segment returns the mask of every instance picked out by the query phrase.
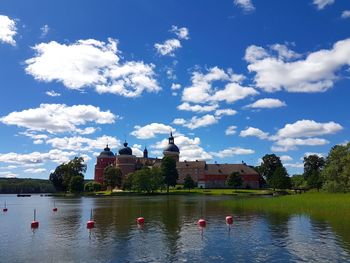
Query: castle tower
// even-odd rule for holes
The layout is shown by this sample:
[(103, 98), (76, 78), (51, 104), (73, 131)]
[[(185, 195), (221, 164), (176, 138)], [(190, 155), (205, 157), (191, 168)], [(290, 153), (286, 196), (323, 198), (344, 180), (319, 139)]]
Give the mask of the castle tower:
[(145, 148), (143, 152), (143, 158), (148, 158), (148, 151), (146, 147)]
[(115, 165), (115, 161), (116, 159), (114, 154), (110, 149), (107, 144), (103, 151), (100, 154), (97, 158), (97, 162), (95, 166), (95, 168), (94, 181), (99, 183), (103, 184), (104, 180), (104, 176), (103, 174), (105, 167), (109, 166), (110, 165)]
[(132, 155), (132, 150), (129, 146), (128, 148), (128, 143), (125, 141), (123, 145), (125, 147), (119, 150), (119, 155), (116, 156), (116, 165), (121, 171), (123, 176), (125, 176), (130, 173), (132, 173), (135, 171), (136, 167), (136, 156), (134, 155)]
[(179, 156), (180, 152), (178, 147), (176, 146), (174, 142), (174, 138), (171, 131), (170, 136), (168, 139), (169, 141), (167, 147), (163, 150), (164, 157), (169, 157), (174, 158), (176, 162), (179, 162)]

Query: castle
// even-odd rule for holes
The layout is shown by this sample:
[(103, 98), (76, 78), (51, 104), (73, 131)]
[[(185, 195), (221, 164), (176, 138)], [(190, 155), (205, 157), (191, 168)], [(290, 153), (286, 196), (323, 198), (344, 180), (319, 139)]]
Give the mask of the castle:
[[(179, 175), (178, 183), (181, 184), (184, 182), (184, 178), (189, 175), (199, 187), (206, 188), (224, 188), (228, 176), (234, 172), (238, 173), (242, 179), (242, 187), (256, 189), (261, 187), (262, 179), (260, 175), (252, 168), (244, 163), (240, 164), (209, 164), (204, 161), (179, 161), (180, 152), (179, 148), (175, 144), (173, 135), (170, 133), (168, 144), (163, 152), (164, 157), (168, 156), (176, 160), (176, 165)], [(102, 184), (104, 180), (103, 172), (105, 168), (110, 165), (115, 165), (121, 170), (123, 177), (143, 167), (160, 167), (162, 160), (157, 158), (152, 158), (148, 157), (148, 152), (146, 148), (144, 150), (143, 157), (137, 157), (132, 154), (132, 150), (126, 141), (123, 148), (118, 151), (119, 154), (114, 154), (107, 145), (97, 158), (97, 162), (95, 166), (95, 171), (94, 180)]]

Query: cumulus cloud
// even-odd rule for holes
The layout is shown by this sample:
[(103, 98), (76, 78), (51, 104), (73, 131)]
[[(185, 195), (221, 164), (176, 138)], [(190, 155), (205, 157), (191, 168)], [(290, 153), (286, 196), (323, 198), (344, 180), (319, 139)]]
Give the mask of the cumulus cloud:
[(232, 126), (234, 125), (230, 126), (225, 130), (225, 134), (228, 135), (232, 135), (236, 133), (237, 126)]
[(231, 116), (237, 114), (237, 111), (236, 111), (232, 109), (219, 109), (215, 111), (215, 116), (218, 117), (227, 116)]
[(341, 68), (350, 65), (350, 39), (345, 39), (335, 43), (331, 49), (325, 49), (309, 53), (305, 58), (295, 59), (296, 56), (289, 55), (292, 51), (286, 50), (282, 53), (278, 52), (270, 48), (270, 51), (266, 50), (261, 47), (251, 46), (246, 49), (245, 59), (249, 63), (248, 68), (249, 71), (255, 73), (254, 79), (256, 86), (267, 92), (275, 92), (283, 89), (289, 92), (323, 92), (333, 87), (334, 83), (338, 78), (336, 74)]
[(334, 3), (336, 1), (334, 0), (313, 0), (313, 4), (316, 5), (317, 9), (320, 10), (324, 8), (328, 5), (330, 5)]
[[(192, 84), (189, 86), (184, 88), (182, 96), (182, 101), (190, 103), (209, 103), (214, 104), (221, 101), (225, 102), (230, 103), (246, 98), (246, 97), (258, 94), (256, 90), (250, 87), (245, 87), (240, 84), (244, 77), (240, 75), (235, 74), (230, 71), (226, 72), (218, 67), (210, 68), (206, 74), (197, 71), (193, 72), (191, 80)], [(224, 88), (214, 87), (214, 82), (219, 82), (223, 83)]]
[(245, 107), (250, 108), (258, 109), (261, 108), (275, 108), (287, 106), (285, 102), (278, 99), (268, 98), (263, 98), (265, 99), (260, 99), (251, 104), (250, 104)]
[(41, 104), (39, 108), (34, 108), (25, 110), (18, 112), (13, 112), (0, 118), (1, 122), (7, 125), (15, 125), (26, 128), (33, 131), (46, 131), (50, 133), (70, 132), (79, 131), (77, 126), (84, 125), (88, 123), (105, 124), (110, 124), (115, 122), (118, 117), (109, 111), (101, 111), (100, 108), (90, 105), (78, 105), (68, 106), (64, 104)]
[(255, 152), (254, 150), (250, 149), (241, 148), (235, 147), (231, 147), (229, 148), (228, 148), (218, 152), (212, 152), (209, 154), (213, 154), (211, 155), (221, 158), (231, 157), (235, 155), (243, 155), (254, 154)]
[(46, 91), (45, 94), (51, 97), (57, 97), (61, 96), (61, 94), (54, 91), (55, 90), (49, 90), (51, 91)]
[(218, 104), (206, 105), (202, 106), (202, 105), (195, 104), (197, 105), (191, 105), (190, 103), (186, 102), (185, 102), (178, 106), (177, 105), (177, 109), (185, 111), (198, 112), (198, 113), (205, 112), (210, 112), (216, 110), (219, 106)]
[(17, 33), (16, 23), (15, 20), (12, 19), (7, 16), (3, 15), (0, 15), (0, 42), (12, 45), (13, 46), (17, 45), (16, 44), (14, 37)]
[(239, 136), (243, 137), (247, 137), (251, 136), (260, 138), (261, 139), (267, 139), (269, 136), (269, 134), (257, 128), (252, 127), (248, 127), (247, 129), (241, 131), (239, 135)]
[(341, 18), (346, 19), (346, 18), (350, 18), (350, 10), (344, 10), (341, 15)]
[(181, 85), (179, 84), (172, 83), (171, 88), (171, 90), (176, 90), (181, 89)]
[(284, 166), (288, 168), (297, 168), (301, 169), (299, 168), (304, 168), (304, 164), (302, 163), (297, 162), (295, 163), (284, 163)]
[(303, 157), (300, 158), (302, 161), (304, 158), (305, 157), (307, 157), (311, 155), (317, 155), (319, 157), (324, 157), (324, 154), (315, 152), (305, 152)]
[(212, 125), (218, 122), (218, 118), (215, 117), (215, 116), (208, 114), (205, 115), (201, 117), (193, 116), (190, 120), (186, 120), (182, 118), (178, 118), (174, 119), (173, 123), (177, 125), (181, 125), (188, 128), (192, 130), (195, 129), (202, 127), (206, 127), (210, 125)]
[(271, 148), (272, 151), (281, 152), (285, 152), (291, 150), (296, 150), (298, 145), (299, 146), (318, 146), (328, 144), (329, 142), (328, 140), (320, 138), (308, 138), (304, 139), (296, 138), (285, 138), (281, 139), (277, 139), (274, 144)]
[(246, 12), (251, 12), (255, 10), (255, 8), (251, 1), (252, 0), (234, 0), (234, 4), (239, 7), (243, 9)]
[(109, 39), (107, 43), (92, 39), (87, 40), (79, 40), (72, 44), (61, 44), (55, 41), (37, 44), (33, 48), (36, 53), (34, 57), (26, 60), (26, 73), (31, 75), (37, 80), (47, 82), (57, 81), (62, 82), (65, 87), (76, 90), (81, 90), (93, 86), (98, 93), (112, 93), (127, 97), (138, 97), (144, 92), (157, 92), (161, 89), (155, 79), (154, 64), (146, 64), (141, 61), (131, 61), (121, 62), (120, 53), (117, 47), (117, 40)]
[(107, 143), (111, 149), (117, 149), (121, 144), (120, 140), (114, 137), (104, 135), (93, 139), (79, 136), (67, 137), (59, 137), (51, 138), (46, 140), (46, 144), (50, 145), (54, 148), (62, 150), (68, 150), (81, 152), (85, 152), (89, 151), (90, 152), (94, 150), (101, 150), (105, 148)]
[[(180, 159), (181, 161), (188, 160), (186, 161), (204, 160), (208, 160), (212, 159), (212, 155), (208, 153), (200, 146), (201, 142), (200, 137), (190, 138), (180, 134), (177, 135), (175, 135), (175, 143), (179, 148), (181, 153), (180, 154)], [(164, 140), (158, 142), (150, 147), (155, 150), (151, 152), (157, 154), (161, 154), (164, 148), (168, 145), (168, 140), (166, 139), (162, 139)]]
[(13, 152), (7, 153), (0, 153), (0, 162), (7, 163), (24, 165), (27, 164), (34, 164), (43, 163), (47, 161), (50, 161), (59, 164), (66, 162), (67, 162), (74, 156), (76, 156), (76, 153), (72, 151), (68, 152), (59, 150), (60, 149), (53, 149), (48, 152), (35, 152), (24, 154), (17, 153)]
[(13, 173), (9, 171), (4, 171), (6, 172), (0, 172), (0, 176), (2, 177), (9, 178), (14, 178), (18, 177), (18, 174)]
[(175, 33), (176, 35), (179, 39), (183, 39), (188, 40), (189, 38), (189, 32), (188, 28), (184, 27), (179, 28), (179, 27), (173, 25), (171, 29), (171, 32)]
[(135, 130), (131, 132), (131, 136), (132, 135), (139, 139), (148, 139), (156, 137), (157, 134), (169, 134), (171, 130), (172, 131), (173, 131), (177, 130), (171, 127), (171, 126), (160, 123), (153, 123), (143, 126), (136, 125), (134, 128)]
[(291, 137), (295, 138), (296, 137), (310, 137), (331, 134), (333, 134), (343, 129), (343, 128), (340, 124), (333, 122), (323, 123), (319, 123), (312, 120), (300, 120), (296, 122), (291, 124), (287, 124), (281, 129), (277, 132), (277, 136), (286, 138)]
[(291, 156), (287, 155), (282, 155), (281, 157), (280, 155), (280, 160), (284, 162), (288, 161), (292, 161), (293, 159)]
[(162, 43), (156, 43), (154, 46), (159, 54), (163, 55), (163, 56), (167, 55), (171, 56), (175, 56), (174, 51), (177, 49), (181, 48), (182, 46), (179, 40), (177, 39), (169, 39)]
[(25, 169), (24, 172), (32, 174), (35, 174), (47, 172), (48, 171), (44, 168), (27, 168), (29, 169)]

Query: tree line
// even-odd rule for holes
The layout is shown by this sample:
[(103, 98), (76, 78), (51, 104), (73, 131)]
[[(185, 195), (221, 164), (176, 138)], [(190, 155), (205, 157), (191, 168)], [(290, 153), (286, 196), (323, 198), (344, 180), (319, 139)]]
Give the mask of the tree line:
[(52, 184), (49, 180), (38, 179), (22, 178), (0, 178), (0, 193), (3, 194), (8, 194), (29, 193), (50, 193), (55, 192), (55, 189)]

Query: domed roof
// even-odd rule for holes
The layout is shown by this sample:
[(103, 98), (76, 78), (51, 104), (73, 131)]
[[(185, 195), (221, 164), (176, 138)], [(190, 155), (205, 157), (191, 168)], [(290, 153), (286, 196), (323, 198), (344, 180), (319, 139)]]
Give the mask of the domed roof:
[(180, 152), (178, 147), (175, 145), (174, 140), (174, 136), (173, 138), (172, 133), (171, 131), (169, 139), (169, 143), (168, 144), (164, 150), (164, 152), (174, 152), (178, 153)]
[(114, 153), (112, 152), (108, 146), (108, 144), (107, 144), (103, 151), (100, 153), (99, 157), (114, 157)]
[(120, 149), (119, 151), (119, 155), (132, 155), (132, 150), (129, 146), (128, 148), (128, 143), (126, 142), (124, 142), (124, 148)]

